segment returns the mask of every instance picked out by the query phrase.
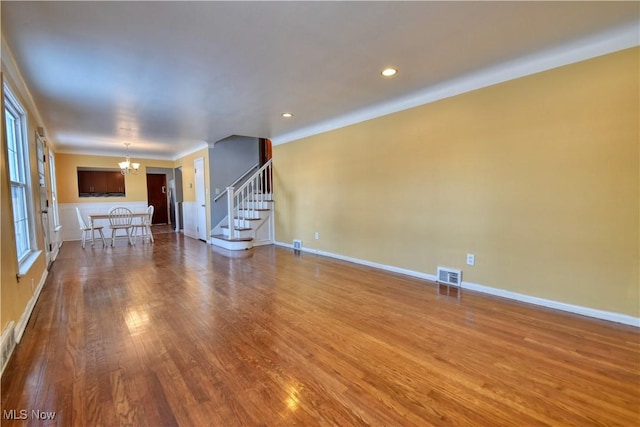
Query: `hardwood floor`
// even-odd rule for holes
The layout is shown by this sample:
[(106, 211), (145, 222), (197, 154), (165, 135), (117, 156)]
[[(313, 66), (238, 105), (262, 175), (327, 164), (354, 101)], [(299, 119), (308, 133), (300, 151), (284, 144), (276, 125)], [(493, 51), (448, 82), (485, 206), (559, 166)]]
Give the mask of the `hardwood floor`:
[[(229, 258), (204, 243), (171, 233), (156, 233), (156, 243), (82, 250), (78, 241), (65, 243), (53, 267), (25, 333), (2, 378), (2, 425), (255, 426), (304, 425), (372, 426), (451, 425), (493, 426), (554, 425), (610, 425), (633, 426), (640, 425), (640, 333), (634, 328), (466, 292), (460, 298), (439, 296), (433, 283), (267, 245)], [(37, 420), (32, 411), (56, 412), (54, 421)], [(26, 420), (8, 420), (12, 410), (14, 415), (27, 414)]]

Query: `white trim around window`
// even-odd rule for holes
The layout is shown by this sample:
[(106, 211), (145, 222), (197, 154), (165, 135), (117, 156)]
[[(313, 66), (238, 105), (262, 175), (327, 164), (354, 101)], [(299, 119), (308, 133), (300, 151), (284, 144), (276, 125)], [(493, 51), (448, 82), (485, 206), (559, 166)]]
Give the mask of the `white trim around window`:
[(27, 119), (26, 112), (18, 100), (5, 83), (4, 88), (4, 100), (7, 149), (6, 158), (12, 202), (12, 214), (14, 225), (14, 234), (19, 271), (18, 276), (24, 275), (34, 263), (41, 251), (37, 250), (35, 231), (34, 212), (31, 176), (29, 160), (29, 146), (27, 136)]

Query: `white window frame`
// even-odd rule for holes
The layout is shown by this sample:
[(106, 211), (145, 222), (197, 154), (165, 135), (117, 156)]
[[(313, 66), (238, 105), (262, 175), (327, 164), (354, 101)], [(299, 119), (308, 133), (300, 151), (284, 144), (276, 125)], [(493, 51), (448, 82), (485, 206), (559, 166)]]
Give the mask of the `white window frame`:
[[(12, 201), (12, 218), (14, 225), (14, 235), (17, 258), (19, 268), (18, 277), (24, 275), (34, 263), (41, 251), (37, 250), (36, 234), (32, 190), (31, 172), (29, 158), (30, 154), (27, 133), (27, 114), (19, 101), (6, 84), (4, 84), (4, 101), (7, 147), (6, 157)], [(14, 189), (18, 189), (22, 195), (17, 202), (22, 204), (25, 217), (16, 220), (16, 200), (14, 196)], [(10, 133), (7, 112), (15, 119), (16, 125), (11, 127)], [(8, 135), (13, 135), (11, 141)], [(11, 153), (13, 148), (15, 148), (15, 153)]]

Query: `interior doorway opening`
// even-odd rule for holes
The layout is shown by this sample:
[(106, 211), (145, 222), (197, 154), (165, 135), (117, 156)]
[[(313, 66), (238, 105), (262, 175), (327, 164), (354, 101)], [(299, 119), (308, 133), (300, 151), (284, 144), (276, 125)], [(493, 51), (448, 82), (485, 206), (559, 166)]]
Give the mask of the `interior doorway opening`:
[(172, 224), (169, 207), (170, 205), (170, 196), (169, 181), (173, 180), (174, 176), (174, 171), (170, 168), (147, 168), (146, 174), (147, 186), (147, 197), (148, 205), (154, 205), (154, 214), (152, 220), (152, 225), (161, 224)]

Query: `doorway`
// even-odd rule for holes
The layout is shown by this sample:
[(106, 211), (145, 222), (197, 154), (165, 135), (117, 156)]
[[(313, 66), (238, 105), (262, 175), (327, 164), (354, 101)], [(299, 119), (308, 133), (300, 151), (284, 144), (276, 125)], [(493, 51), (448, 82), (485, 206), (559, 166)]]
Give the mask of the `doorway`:
[(167, 182), (165, 174), (147, 174), (147, 196), (148, 204), (154, 206), (154, 214), (152, 220), (152, 224), (167, 224), (168, 222)]
[[(260, 138), (259, 141), (259, 166), (261, 167), (265, 165), (268, 161), (272, 159), (272, 143), (270, 139)], [(265, 172), (269, 174), (267, 177), (266, 173), (263, 178), (261, 191), (268, 194), (272, 192), (271, 185), (272, 187), (272, 180), (271, 173), (272, 169), (269, 169)]]
[(41, 216), (45, 242), (45, 258), (47, 269), (52, 261), (51, 228), (49, 222), (49, 206), (45, 163), (46, 143), (36, 132), (36, 144), (38, 164), (38, 176), (40, 199)]
[(198, 158), (194, 160), (195, 188), (195, 193), (197, 214), (197, 235), (199, 240), (207, 241), (207, 233), (206, 226), (207, 222), (206, 213), (206, 192), (204, 170), (204, 158)]
[(175, 223), (173, 223), (175, 231), (181, 232), (184, 228), (183, 209), (183, 189), (182, 168), (181, 166), (174, 169), (174, 185), (172, 188), (170, 184), (171, 197), (173, 195), (173, 200), (175, 205), (174, 210)]

